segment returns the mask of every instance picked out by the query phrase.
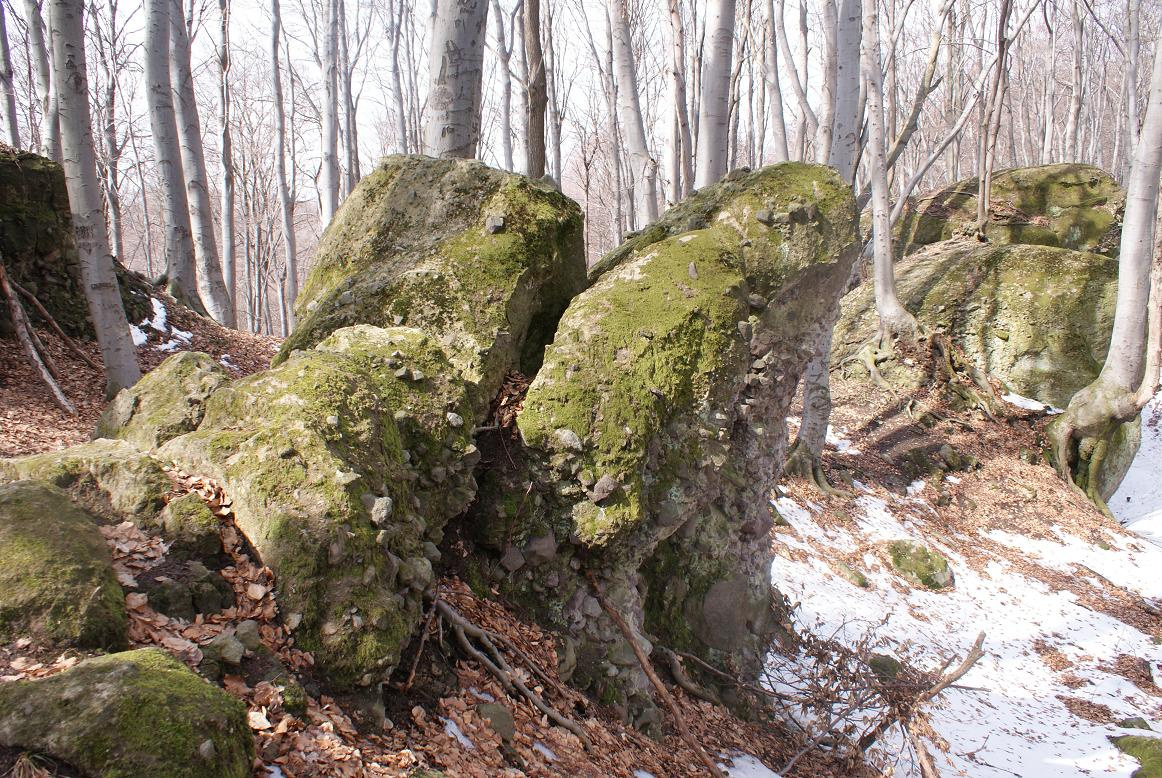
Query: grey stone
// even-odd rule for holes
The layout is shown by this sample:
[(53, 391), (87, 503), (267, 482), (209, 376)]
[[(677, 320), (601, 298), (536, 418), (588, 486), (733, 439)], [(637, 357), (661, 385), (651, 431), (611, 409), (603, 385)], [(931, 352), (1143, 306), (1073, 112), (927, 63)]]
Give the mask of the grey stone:
[(597, 480), (589, 494), (589, 498), (595, 503), (600, 503), (609, 497), (619, 489), (619, 484), (610, 474), (604, 474)]
[(499, 215), (489, 215), (485, 221), (485, 227), (488, 233), (495, 234), (502, 232), (505, 228), (506, 225), (504, 217)]
[(383, 527), (390, 521), (394, 504), (392, 498), (387, 496), (384, 496), (375, 498), (371, 506), (370, 515), (371, 521), (378, 527)]
[(500, 560), (500, 566), (509, 572), (514, 572), (524, 566), (525, 562), (525, 558), (521, 551), (514, 547), (509, 547), (502, 556)]
[(233, 635), (226, 633), (221, 633), (203, 647), (204, 660), (217, 661), (227, 665), (236, 666), (240, 664), (245, 651), (245, 647), (242, 642)]
[(524, 556), (527, 563), (532, 566), (537, 566), (552, 560), (557, 554), (558, 545), (554, 534), (551, 530), (547, 535), (534, 538), (527, 543), (524, 550)]
[(344, 305), (349, 305), (353, 303), (355, 298), (353, 292), (348, 290), (341, 293), (339, 297), (339, 302)]
[(564, 449), (577, 452), (583, 451), (583, 444), (579, 436), (572, 430), (565, 428), (558, 428), (554, 433), (557, 440)]
[(494, 703), (481, 703), (476, 706), (475, 710), (505, 742), (512, 742), (516, 732), (514, 716), (504, 706)]
[(255, 621), (249, 619), (239, 623), (235, 629), (235, 637), (248, 651), (257, 651), (263, 646), (259, 629), (259, 624)]
[(446, 415), (446, 419), (452, 428), (461, 428), (464, 424), (464, 420), (461, 415), (453, 412), (448, 412)]

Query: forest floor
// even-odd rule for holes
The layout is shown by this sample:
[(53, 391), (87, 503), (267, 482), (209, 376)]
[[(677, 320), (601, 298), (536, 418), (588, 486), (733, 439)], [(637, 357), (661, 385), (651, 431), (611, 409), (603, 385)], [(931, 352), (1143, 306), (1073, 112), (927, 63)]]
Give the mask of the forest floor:
[[(695, 738), (735, 776), (765, 778), (797, 758), (788, 776), (920, 775), (918, 747), (944, 776), (1129, 776), (1138, 763), (1113, 748), (1109, 736), (1151, 733), (1118, 726), (1131, 717), (1161, 722), (1162, 548), (1105, 516), (1068, 489), (1045, 464), (1031, 464), (1047, 415), (1014, 406), (999, 420), (945, 408), (925, 390), (904, 398), (835, 374), (833, 428), (826, 463), (834, 483), (850, 482), (850, 496), (825, 497), (798, 479), (788, 479), (771, 499), (785, 523), (772, 531), (772, 582), (787, 599), (796, 638), (772, 653), (767, 685), (809, 705), (785, 704), (783, 727), (744, 721), (716, 706), (671, 689)], [(480, 599), (454, 577), (440, 580), (436, 593), (469, 618), (522, 650), (516, 665), (552, 705), (581, 723), (592, 748), (507, 693), (480, 666), (460, 660), (438, 618), (429, 618), (424, 639), (410, 649), (379, 719), (353, 700), (329, 698), (310, 685), (311, 658), (294, 648), (278, 616), (270, 571), (250, 556), (231, 520), (228, 495), (198, 475), (173, 471), (174, 494), (196, 491), (223, 517), (222, 538), (231, 562), (221, 571), (236, 591), (236, 606), (189, 623), (158, 614), (136, 588), (136, 577), (166, 562), (166, 544), (128, 524), (103, 528), (127, 593), (133, 644), (163, 646), (194, 667), (203, 644), (246, 619), (258, 621), (263, 643), (307, 682), (307, 712), (296, 717), (285, 710), (282, 687), (262, 679), (265, 668), (250, 660), (223, 679), (223, 688), (247, 701), (259, 756), (256, 776), (376, 776), (436, 767), (452, 775), (682, 776), (703, 774), (693, 751), (672, 729), (656, 742), (621, 724), (615, 715), (559, 682), (552, 637), (492, 600)], [(12, 343), (0, 339), (0, 457), (50, 450), (86, 440), (102, 407), (102, 377), (74, 359), (52, 335), (41, 333), (68, 374), (63, 389), (82, 411), (71, 419), (54, 407)], [(237, 376), (265, 368), (278, 342), (227, 331), (159, 298), (152, 318), (136, 327), (142, 363), (152, 368), (174, 350), (205, 349)], [(893, 677), (926, 683), (959, 662), (982, 631), (984, 655), (955, 684), (909, 714), (907, 730), (884, 699), (885, 684), (835, 670), (853, 656), (862, 663), (887, 654), (904, 665)], [(1162, 525), (1162, 432), (1156, 405), (1147, 412), (1142, 455), (1112, 505), (1126, 517)], [(933, 591), (898, 576), (890, 562), (889, 543), (911, 539), (946, 557), (955, 582)], [(0, 647), (0, 680), (50, 675), (80, 661), (79, 652), (46, 652), (18, 643)], [(945, 444), (976, 459), (976, 467), (919, 478), (911, 470), (913, 448), (936, 453)], [(854, 767), (831, 749), (837, 737), (867, 731), (880, 721), (884, 730)], [(482, 714), (498, 701), (514, 716), (512, 736), (503, 739)], [(905, 398), (940, 410), (948, 419), (930, 428), (912, 420)]]

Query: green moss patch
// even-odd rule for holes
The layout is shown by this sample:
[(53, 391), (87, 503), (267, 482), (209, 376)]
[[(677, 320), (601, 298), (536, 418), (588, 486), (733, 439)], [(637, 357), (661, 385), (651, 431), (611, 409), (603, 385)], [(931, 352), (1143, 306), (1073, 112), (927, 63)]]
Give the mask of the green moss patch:
[(888, 545), (888, 552), (893, 567), (901, 576), (915, 584), (934, 590), (938, 590), (952, 586), (954, 582), (954, 577), (946, 559), (940, 554), (917, 543), (902, 540), (893, 542)]
[(1139, 761), (1142, 765), (1132, 774), (1133, 778), (1162, 778), (1162, 738), (1143, 736), (1127, 736), (1111, 738), (1115, 746), (1124, 753)]
[(123, 592), (116, 579), (107, 547), (92, 517), (73, 505), (64, 492), (42, 483), (23, 481), (0, 486), (0, 640), (5, 642), (28, 636), (41, 643), (115, 650), (127, 646), (127, 622)]
[(96, 778), (138, 778), (155, 775), (170, 778), (245, 778), (251, 775), (254, 750), (246, 719), (246, 705), (208, 683), (160, 649), (145, 649), (90, 659), (62, 673), (40, 680), (0, 684), (0, 744), (32, 749), (69, 762)]

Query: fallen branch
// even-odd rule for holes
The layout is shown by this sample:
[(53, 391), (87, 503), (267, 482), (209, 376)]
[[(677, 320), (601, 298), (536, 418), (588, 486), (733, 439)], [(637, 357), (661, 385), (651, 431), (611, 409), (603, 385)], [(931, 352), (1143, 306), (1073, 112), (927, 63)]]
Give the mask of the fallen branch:
[(599, 584), (591, 571), (587, 571), (586, 575), (597, 601), (617, 626), (629, 644), (646, 676), (669, 709), (682, 738), (694, 751), (710, 774), (716, 778), (724, 778), (724, 773), (710, 757), (689, 729), (681, 712), (672, 696), (658, 677), (644, 652), (635, 639), (629, 626), (621, 614), (608, 603)]
[[(469, 621), (445, 600), (437, 598), (432, 605), (451, 627), (459, 645), (467, 654), (496, 677), (508, 693), (518, 692), (528, 700), (535, 708), (552, 721), (577, 736), (587, 751), (592, 748), (591, 741), (581, 726), (549, 705), (535, 692), (526, 685), (512, 670), (493, 640), (500, 637)], [(473, 638), (486, 647), (484, 652), (473, 644)]]
[(677, 653), (664, 647), (660, 647), (660, 650), (667, 659), (670, 672), (678, 686), (695, 698), (715, 704), (721, 705), (722, 701), (713, 691), (702, 687), (693, 681), (687, 674)]
[(19, 342), (29, 361), (38, 373), (41, 379), (49, 389), (54, 401), (59, 408), (70, 415), (77, 415), (77, 410), (64, 394), (46, 363), (47, 351), (43, 360), (36, 346), (38, 339), (32, 329), (22, 306), (9, 280), (4, 264), (0, 260), (0, 288), (7, 300), (11, 320)]
[(91, 359), (76, 343), (73, 339), (68, 336), (39, 300), (28, 290), (10, 278), (10, 282), (17, 292), (25, 297), (32, 305), (40, 316), (61, 339), (73, 354), (94, 370), (102, 370), (101, 366)]

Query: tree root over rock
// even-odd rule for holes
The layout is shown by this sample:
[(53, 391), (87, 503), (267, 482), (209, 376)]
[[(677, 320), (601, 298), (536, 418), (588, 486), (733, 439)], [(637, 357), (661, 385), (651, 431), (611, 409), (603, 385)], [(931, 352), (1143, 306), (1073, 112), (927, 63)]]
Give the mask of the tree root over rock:
[(784, 466), (784, 474), (801, 477), (827, 497), (848, 498), (854, 496), (851, 492), (835, 487), (830, 483), (822, 466), (822, 458), (813, 456), (807, 446), (802, 445), (797, 439), (787, 454)]

